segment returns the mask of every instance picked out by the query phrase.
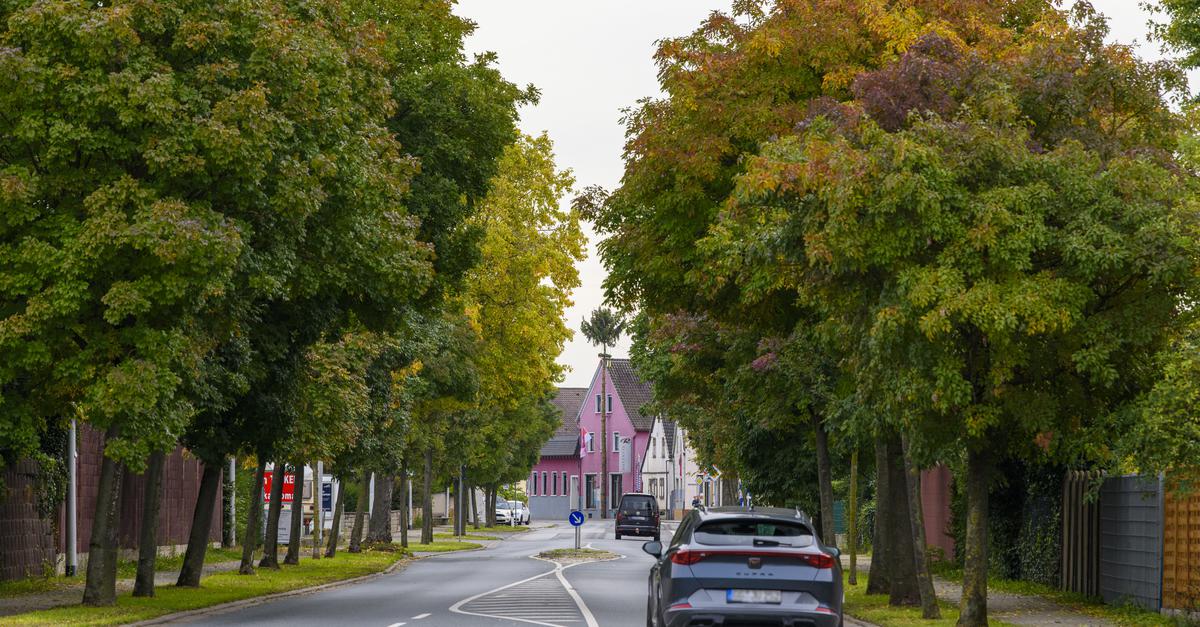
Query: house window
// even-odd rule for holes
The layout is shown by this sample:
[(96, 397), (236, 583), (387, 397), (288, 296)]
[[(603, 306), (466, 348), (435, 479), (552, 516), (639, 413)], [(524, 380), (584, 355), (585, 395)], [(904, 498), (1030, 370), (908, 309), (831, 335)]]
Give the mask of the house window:
[(621, 438), (619, 432), (613, 432), (613, 447), (610, 452), (619, 452), (620, 446), (620, 442)]
[(599, 488), (596, 483), (597, 475), (589, 473), (585, 475), (584, 488), (584, 492), (585, 508), (591, 509), (596, 507), (599, 495)]
[(548, 490), (547, 489), (548, 485), (548, 481), (547, 472), (543, 471), (542, 474), (542, 479), (541, 494), (544, 496), (548, 494)]
[(530, 496), (537, 496), (536, 486), (537, 488), (537, 471), (533, 471), (531, 479), (529, 486), (529, 490)]
[(567, 472), (563, 471), (561, 474), (562, 486), (562, 495), (569, 496), (568, 485), (568, 481)]
[(549, 495), (556, 496), (559, 494), (559, 490), (558, 473), (552, 473), (552, 490)]
[(658, 458), (658, 438), (651, 438), (652, 450), (652, 458)]
[(611, 394), (607, 396), (607, 411), (608, 413), (612, 413), (613, 409), (613, 398)]
[(595, 409), (596, 413), (601, 413), (601, 395), (596, 393), (595, 400)]
[(586, 448), (587, 452), (591, 453), (595, 452), (594, 439), (594, 433), (586, 433)]

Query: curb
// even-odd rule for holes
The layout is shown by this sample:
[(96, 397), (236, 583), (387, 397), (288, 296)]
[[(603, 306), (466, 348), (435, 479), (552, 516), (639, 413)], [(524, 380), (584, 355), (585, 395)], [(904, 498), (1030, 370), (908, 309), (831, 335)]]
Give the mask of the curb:
[(184, 619), (208, 615), (216, 615), (289, 597), (308, 594), (357, 583), (391, 574), (405, 566), (418, 560), (418, 556), (400, 559), (382, 571), (352, 578), (304, 588), (282, 592), (190, 610), (168, 614), (129, 624), (135, 627), (166, 624)]

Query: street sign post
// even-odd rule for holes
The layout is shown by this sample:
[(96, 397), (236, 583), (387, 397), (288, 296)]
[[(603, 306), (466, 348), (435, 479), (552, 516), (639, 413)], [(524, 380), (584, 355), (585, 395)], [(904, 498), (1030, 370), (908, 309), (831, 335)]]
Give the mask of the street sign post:
[(575, 529), (575, 549), (580, 550), (580, 543), (581, 527), (584, 522), (584, 516), (582, 512), (578, 510), (574, 510), (569, 514), (568, 521)]

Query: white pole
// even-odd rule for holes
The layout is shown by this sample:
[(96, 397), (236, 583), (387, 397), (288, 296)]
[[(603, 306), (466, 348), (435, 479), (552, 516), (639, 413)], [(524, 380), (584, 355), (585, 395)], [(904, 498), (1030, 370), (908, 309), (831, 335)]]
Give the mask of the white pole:
[(229, 468), (228, 466), (229, 478), (230, 510), (229, 521), (230, 529), (229, 534), (231, 545), (236, 545), (236, 492), (235, 488), (236, 484), (236, 458), (232, 456), (229, 460)]
[(77, 570), (77, 447), (76, 441), (77, 435), (77, 421), (73, 418), (70, 423), (67, 457), (68, 469), (68, 485), (66, 509), (67, 538), (65, 575), (74, 576)]
[(324, 483), (323, 478), (323, 461), (317, 461), (313, 484), (314, 488), (314, 558), (319, 558), (323, 527), (323, 496), (324, 492), (323, 487)]
[(374, 495), (375, 475), (376, 474), (372, 473), (369, 483), (368, 504), (368, 513), (373, 513), (374, 499)]

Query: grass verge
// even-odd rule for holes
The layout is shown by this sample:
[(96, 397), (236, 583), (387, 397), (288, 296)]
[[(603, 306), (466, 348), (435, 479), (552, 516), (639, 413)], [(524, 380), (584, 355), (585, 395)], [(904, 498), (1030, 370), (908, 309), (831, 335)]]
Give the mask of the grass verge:
[(520, 533), (529, 531), (531, 527), (525, 526), (495, 525), (497, 526), (483, 526), (477, 529), (472, 527), (469, 531), (472, 533)]
[(481, 548), (483, 546), (475, 542), (454, 541), (439, 541), (436, 540), (431, 544), (410, 543), (408, 549), (415, 552), (449, 552)]
[[(935, 620), (923, 619), (920, 607), (893, 607), (888, 604), (888, 595), (866, 595), (866, 577), (860, 573), (858, 585), (852, 586), (844, 582), (845, 598), (844, 613), (849, 616), (884, 627), (906, 627), (910, 626), (933, 627), (954, 627), (959, 617), (958, 607), (945, 602), (939, 602), (942, 618)], [(1005, 624), (990, 620), (991, 625), (1003, 625)]]
[(455, 536), (451, 533), (435, 533), (434, 536), (435, 540), (454, 540), (458, 539), (469, 540), (478, 540), (491, 541), (500, 540), (501, 538), (497, 536), (484, 535), (469, 533), (463, 536)]
[[(4, 598), (51, 591), (84, 584), (84, 578), (82, 574), (72, 577), (60, 576), (34, 577), (4, 582), (0, 582), (0, 598)], [(208, 548), (205, 561), (209, 564), (231, 561), (239, 561), (241, 557), (241, 549)], [(159, 556), (156, 561), (156, 572), (177, 571), (182, 567), (183, 553), (175, 556)], [(124, 560), (119, 562), (117, 575), (118, 579), (133, 579), (136, 575), (137, 564), (136, 560)]]
[(387, 552), (366, 551), (358, 554), (339, 552), (336, 558), (315, 560), (307, 559), (297, 566), (285, 566), (280, 570), (259, 569), (255, 575), (246, 576), (231, 572), (215, 574), (204, 578), (199, 589), (159, 586), (154, 598), (134, 598), (127, 593), (119, 595), (116, 606), (94, 607), (72, 606), (8, 616), (2, 621), (7, 625), (116, 625), (145, 620), (172, 613), (202, 608), (245, 599), (349, 579), (381, 571), (405, 556), (403, 551)]
[[(1043, 584), (990, 577), (988, 584), (990, 591), (1045, 598), (1071, 610), (1121, 625), (1138, 627), (1145, 626), (1183, 627), (1197, 624), (1184, 618), (1167, 616), (1132, 605), (1109, 605), (1096, 598), (1090, 598), (1077, 593), (1065, 592)], [(931, 569), (936, 576), (949, 581), (961, 582), (963, 575), (960, 567), (953, 563), (937, 562)]]

